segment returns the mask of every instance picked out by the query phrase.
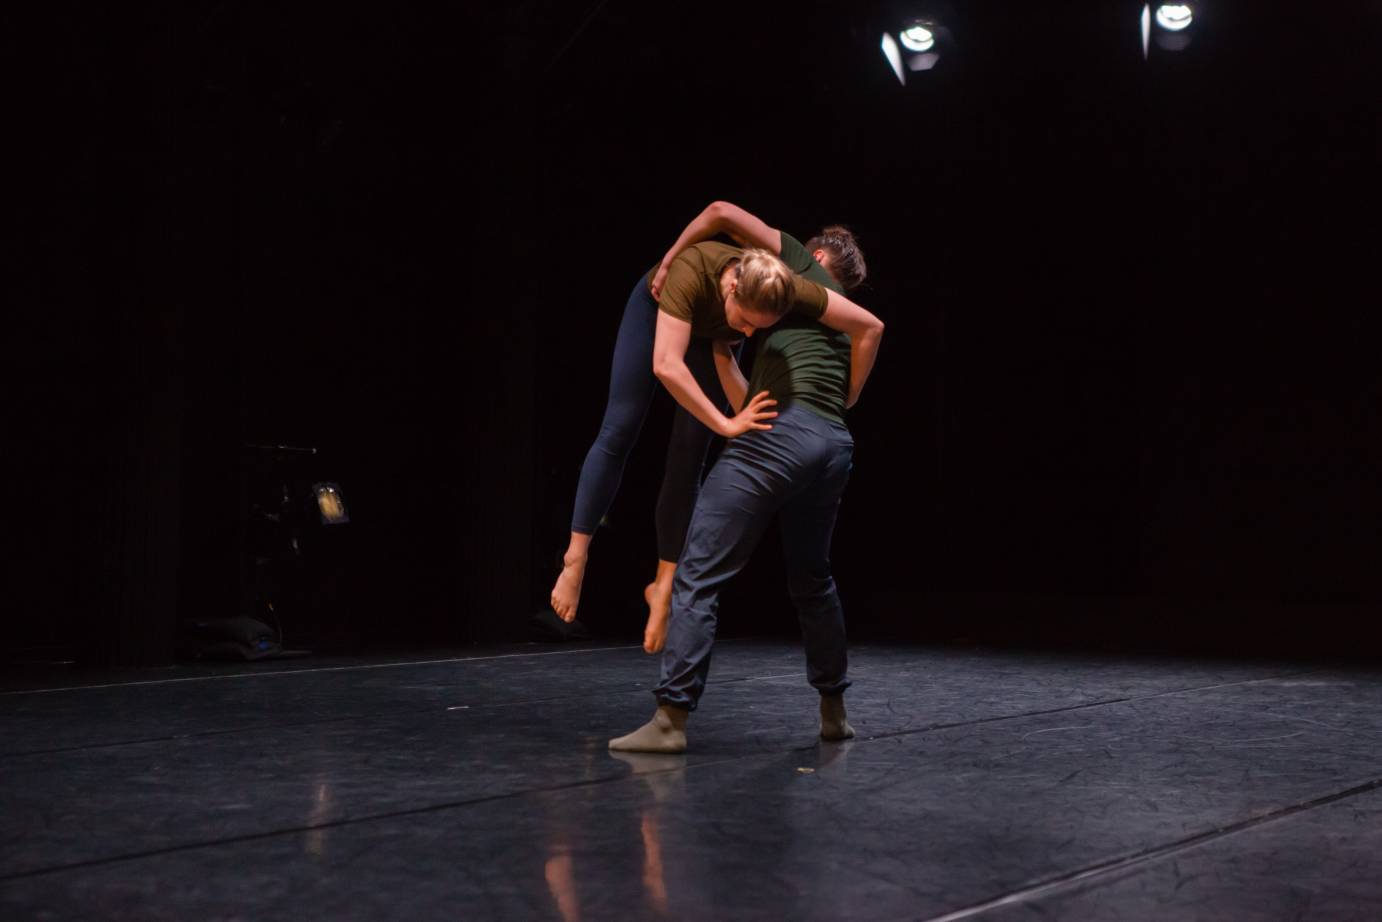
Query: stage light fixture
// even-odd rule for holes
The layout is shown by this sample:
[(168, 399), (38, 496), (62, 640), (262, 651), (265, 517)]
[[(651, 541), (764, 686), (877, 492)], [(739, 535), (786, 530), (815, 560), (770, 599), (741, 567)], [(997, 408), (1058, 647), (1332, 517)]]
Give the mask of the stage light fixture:
[(930, 51), (935, 46), (935, 39), (934, 32), (924, 23), (916, 23), (903, 30), (899, 36), (901, 45), (909, 51), (919, 53)]
[[(884, 58), (901, 85), (908, 86), (908, 73), (926, 72), (937, 68), (944, 57), (947, 70), (961, 63), (955, 35), (947, 24), (958, 20), (949, 0), (888, 0), (877, 4), (877, 10), (868, 16), (869, 28), (873, 35), (881, 33), (880, 45)], [(919, 88), (923, 85), (914, 79), (913, 84)], [(921, 79), (935, 81), (935, 77)]]
[(1196, 20), (1196, 10), (1199, 6), (1186, 3), (1161, 3), (1155, 7), (1155, 14), (1150, 3), (1143, 6), (1141, 16), (1141, 27), (1144, 61), (1148, 58), (1151, 44), (1164, 51), (1177, 52), (1183, 51), (1191, 44)]
[(1164, 3), (1159, 6), (1156, 12), (1156, 22), (1159, 27), (1169, 32), (1181, 32), (1188, 28), (1193, 22), (1193, 12), (1189, 4), (1176, 4)]
[(349, 523), (349, 517), (338, 485), (331, 483), (316, 483), (312, 488), (316, 498), (323, 525), (331, 525)]
[(918, 72), (931, 70), (939, 62), (943, 47), (950, 47), (945, 42), (946, 30), (932, 18), (902, 18), (902, 28), (895, 32), (885, 32), (880, 42), (885, 58), (902, 85), (906, 86), (906, 71)]

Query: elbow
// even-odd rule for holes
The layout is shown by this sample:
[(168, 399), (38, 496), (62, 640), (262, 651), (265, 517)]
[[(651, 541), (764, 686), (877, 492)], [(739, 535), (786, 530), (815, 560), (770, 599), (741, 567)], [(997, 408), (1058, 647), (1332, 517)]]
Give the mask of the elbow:
[(675, 361), (665, 357), (657, 356), (653, 362), (653, 373), (659, 381), (664, 381), (673, 374), (676, 365)]
[(842, 330), (853, 340), (880, 339), (884, 331), (884, 325), (882, 321), (875, 319), (852, 325)]
[(718, 231), (724, 231), (728, 226), (728, 222), (731, 206), (728, 202), (721, 200), (716, 200), (705, 209), (705, 213), (711, 224)]

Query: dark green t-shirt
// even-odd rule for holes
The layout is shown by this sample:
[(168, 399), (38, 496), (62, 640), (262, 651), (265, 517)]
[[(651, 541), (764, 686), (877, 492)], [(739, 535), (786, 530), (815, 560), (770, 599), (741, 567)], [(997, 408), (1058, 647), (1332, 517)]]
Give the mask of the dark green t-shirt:
[[(712, 241), (694, 244), (681, 251), (670, 264), (658, 305), (660, 311), (690, 323), (693, 336), (730, 340), (741, 339), (742, 335), (727, 324), (725, 306), (720, 287), (720, 278), (727, 267), (742, 256), (743, 249)], [(819, 276), (807, 275), (803, 278), (793, 278), (795, 288), (792, 314), (816, 319), (824, 312), (826, 299)], [(656, 265), (647, 277), (650, 284), (657, 270)], [(819, 270), (819, 266), (812, 258), (811, 262)], [(800, 276), (805, 274), (792, 267)]]
[[(780, 407), (798, 404), (829, 420), (843, 424), (851, 366), (851, 342), (847, 335), (794, 312), (759, 336), (749, 382), (748, 397), (767, 389)], [(784, 232), (780, 256), (788, 267), (805, 278), (844, 295), (841, 286), (813, 257), (803, 244)]]

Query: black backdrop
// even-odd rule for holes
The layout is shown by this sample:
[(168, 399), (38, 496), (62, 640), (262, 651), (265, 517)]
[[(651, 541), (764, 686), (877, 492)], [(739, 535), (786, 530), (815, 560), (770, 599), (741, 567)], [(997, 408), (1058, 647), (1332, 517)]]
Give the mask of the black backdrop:
[[(240, 445), (253, 441), (317, 446), (315, 475), (342, 483), (353, 520), (313, 574), (322, 646), (519, 638), (556, 572), (577, 471), (602, 409), (611, 340), (628, 288), (706, 202), (726, 198), (803, 238), (823, 222), (848, 222), (864, 243), (872, 278), (856, 297), (889, 324), (879, 368), (851, 422), (859, 449), (834, 553), (855, 634), (1294, 646), (1311, 641), (1365, 651), (1378, 601), (1382, 379), (1373, 324), (1382, 6), (1357, 1), (1289, 15), (1246, 2), (1201, 3), (1190, 48), (1142, 56), (1136, 3), (966, 4), (940, 10), (954, 37), (935, 69), (898, 84), (877, 46), (899, 4), (707, 2), (690, 9), (613, 1), (585, 6), (545, 3), (405, 9), (383, 4), (235, 8), (212, 4), (49, 15), (28, 33), (16, 210), (22, 231), (14, 303), (13, 626), (18, 647), (75, 649), (89, 661), (164, 662), (177, 619), (235, 612)], [(637, 635), (639, 590), (652, 569), (651, 512), (671, 402), (654, 411), (593, 561), (583, 616), (598, 636)], [(792, 629), (774, 548), (766, 547), (726, 600), (724, 629), (741, 634)]]

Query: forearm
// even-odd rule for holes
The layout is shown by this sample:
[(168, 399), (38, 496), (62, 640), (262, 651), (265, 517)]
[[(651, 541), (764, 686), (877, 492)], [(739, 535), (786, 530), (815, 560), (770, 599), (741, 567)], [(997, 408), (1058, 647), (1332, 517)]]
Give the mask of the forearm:
[(766, 249), (775, 254), (781, 254), (781, 231), (768, 225), (760, 219), (739, 207), (725, 201), (715, 201), (705, 208), (684, 230), (662, 260), (661, 269), (669, 267), (673, 259), (685, 248), (710, 238), (719, 233), (726, 233), (742, 246), (750, 246)]
[(851, 338), (851, 362), (849, 390), (845, 408), (853, 407), (857, 402), (874, 365), (882, 336), (882, 328), (865, 331)]
[(673, 260), (680, 252), (693, 244), (707, 240), (723, 230), (721, 213), (718, 201), (706, 207), (681, 233), (675, 242), (662, 259), (660, 265), (664, 269), (670, 266)]
[(741, 411), (747, 398), (748, 383), (733, 354), (726, 345), (722, 348), (717, 342), (715, 354), (716, 368), (721, 386), (734, 413)]
[(729, 421), (711, 401), (701, 388), (685, 362), (668, 360), (662, 363), (656, 370), (656, 376), (680, 405), (717, 435), (726, 435)]

